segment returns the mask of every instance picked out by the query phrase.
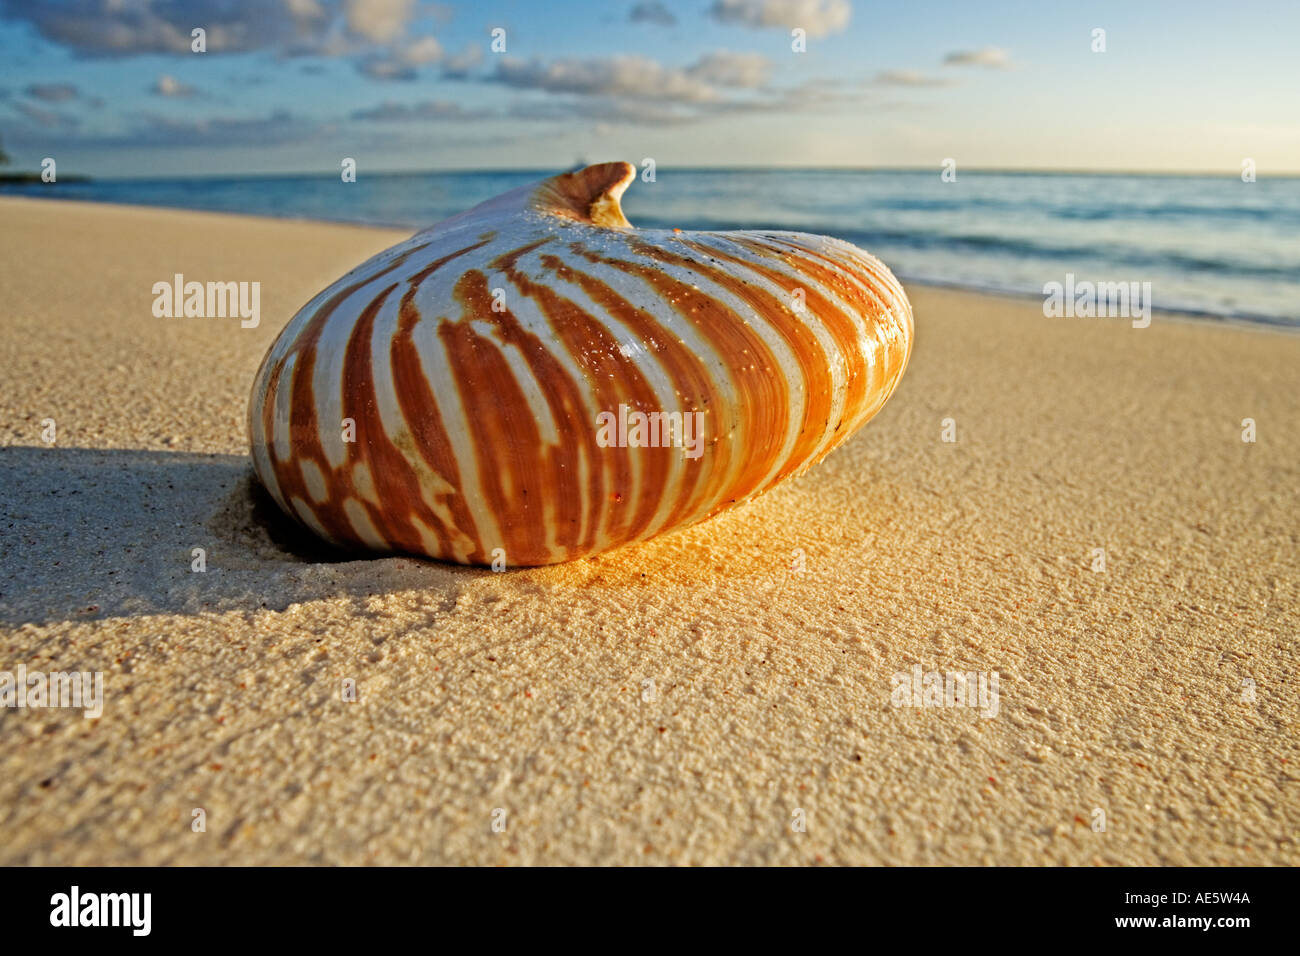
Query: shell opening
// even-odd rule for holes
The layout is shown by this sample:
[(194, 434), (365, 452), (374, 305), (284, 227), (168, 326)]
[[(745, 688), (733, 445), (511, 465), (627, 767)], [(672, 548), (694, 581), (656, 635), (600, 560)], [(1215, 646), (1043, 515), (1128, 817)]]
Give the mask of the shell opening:
[(590, 166), (550, 178), (539, 184), (533, 195), (533, 205), (540, 211), (598, 226), (610, 228), (632, 228), (621, 209), (620, 197), (636, 176), (636, 168), (628, 162), (611, 162)]

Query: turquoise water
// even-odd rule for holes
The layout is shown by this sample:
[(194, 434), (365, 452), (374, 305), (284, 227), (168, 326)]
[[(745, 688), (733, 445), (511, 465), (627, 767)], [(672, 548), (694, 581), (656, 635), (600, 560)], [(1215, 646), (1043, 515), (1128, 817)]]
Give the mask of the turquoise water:
[[(835, 235), (875, 253), (905, 280), (1039, 296), (1045, 283), (1075, 280), (1150, 282), (1156, 308), (1300, 327), (1300, 179), (1266, 179), (1248, 185), (1237, 177), (1053, 174), (959, 171), (956, 182), (943, 183), (937, 171), (776, 170), (685, 170), (660, 167), (654, 183), (636, 181), (623, 199), (626, 215), (637, 226), (700, 229), (787, 229)], [(553, 170), (361, 175), (356, 183), (342, 183), (337, 175), (112, 181), (56, 184), (0, 184), (0, 192), (420, 228)]]

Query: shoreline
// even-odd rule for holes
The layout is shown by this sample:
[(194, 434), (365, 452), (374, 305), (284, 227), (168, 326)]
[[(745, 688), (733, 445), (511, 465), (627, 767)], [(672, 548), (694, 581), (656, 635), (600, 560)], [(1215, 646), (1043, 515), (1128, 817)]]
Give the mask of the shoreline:
[[(144, 210), (166, 210), (183, 213), (279, 221), (304, 224), (322, 224), (334, 226), (351, 226), (361, 229), (403, 233), (405, 238), (434, 223), (410, 228), (390, 223), (284, 215), (261, 215), (254, 213), (175, 206), (114, 202), (110, 200), (90, 199), (37, 198), (0, 191), (0, 201), (50, 202)], [(1300, 319), (1259, 314), (1247, 315), (1230, 315), (1194, 309), (1160, 307), (1153, 309), (1153, 313), (1177, 320), (1225, 324), (1245, 328), (1267, 328), (1290, 335), (1300, 333)], [(977, 286), (913, 276), (898, 270), (895, 274), (905, 284), (929, 288), (950, 290), (1025, 301), (1041, 301), (1044, 294), (991, 286)], [(395, 172), (387, 175), (408, 175)], [(426, 175), (422, 172), (410, 175)]]
[[(0, 863), (13, 865), (528, 864), (1296, 865), (1300, 811), (1296, 633), (1300, 632), (1300, 397), (1293, 387), (1300, 337), (1239, 335), (1225, 322), (1050, 319), (1031, 300), (908, 284), (917, 327), (913, 355), (897, 392), (874, 420), (808, 473), (707, 522), (593, 559), (500, 574), (408, 558), (328, 554), (272, 517), (251, 481), (245, 420), (252, 376), (280, 327), (318, 290), (409, 231), (156, 207), (0, 197), (1, 358), (9, 387), (0, 392), (0, 532), (0, 672), (103, 674), (96, 710), (0, 708)], [(155, 318), (150, 287), (178, 272), (196, 279), (261, 281), (261, 321)], [(963, 706), (927, 695), (929, 675), (977, 674)], [(190, 829), (195, 808), (205, 811), (207, 832)]]

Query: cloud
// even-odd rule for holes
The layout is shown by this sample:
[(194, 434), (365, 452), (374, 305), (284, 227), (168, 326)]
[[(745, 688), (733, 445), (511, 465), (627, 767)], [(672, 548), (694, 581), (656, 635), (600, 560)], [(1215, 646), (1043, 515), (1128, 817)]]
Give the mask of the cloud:
[[(40, 0), (0, 0), (0, 18), (30, 24), (43, 39), (64, 47), (77, 56), (89, 58), (118, 58), (152, 54), (190, 54), (192, 39), (191, 32), (197, 25), (205, 29), (208, 53), (234, 53), (270, 51), (282, 56), (367, 57), (400, 57), (407, 26), (416, 8), (416, 0)], [(446, 16), (449, 8), (438, 4), (425, 6), (437, 18)]]
[(668, 27), (677, 25), (677, 17), (659, 0), (641, 0), (631, 8), (628, 18), (630, 22), (643, 22)]
[(386, 101), (375, 107), (353, 111), (349, 118), (355, 121), (402, 122), (442, 120), (468, 120), (485, 118), (488, 114), (482, 111), (473, 111), (467, 110), (457, 103), (445, 100), (433, 100), (409, 104), (402, 104), (390, 101)]
[(159, 149), (177, 147), (206, 147), (210, 148), (314, 144), (334, 140), (338, 134), (336, 124), (301, 119), (281, 109), (265, 116), (200, 118), (166, 116), (150, 113), (138, 113), (125, 117), (122, 126), (112, 131), (85, 130), (77, 119), (58, 115), (44, 109), (21, 104), (17, 109), (29, 122), (15, 124), (5, 130), (7, 139), (16, 144), (38, 148), (81, 149), (97, 150), (125, 148)]
[(685, 70), (668, 67), (644, 56), (620, 55), (611, 57), (560, 59), (548, 64), (536, 59), (525, 61), (509, 58), (500, 61), (489, 80), (514, 88), (593, 96), (604, 96), (692, 103), (702, 103), (718, 99), (719, 95), (712, 86)]
[(771, 66), (768, 58), (756, 53), (738, 53), (722, 50), (707, 54), (686, 70), (687, 75), (703, 82), (720, 86), (736, 88), (756, 89), (765, 85)]
[[(271, 52), (282, 57), (348, 58), (361, 74), (380, 81), (414, 81), (422, 68), (448, 60), (438, 39), (431, 35), (408, 37), (409, 24), (418, 12), (442, 23), (454, 13), (448, 5), (407, 0), (79, 0), (0, 0), (0, 18), (30, 24), (42, 38), (67, 48), (73, 55), (85, 58), (119, 58), (153, 54), (190, 54), (193, 28), (200, 24), (206, 32), (206, 49), (211, 53)], [(472, 47), (445, 63), (443, 76), (461, 79), (482, 62), (482, 51)], [(157, 87), (157, 95), (179, 95)]]
[(319, 25), (327, 21), (329, 14), (326, 9), (319, 0), (284, 0), (284, 8), (291, 19), (298, 25), (300, 30), (307, 29), (313, 24)]
[(701, 105), (724, 101), (722, 88), (752, 90), (760, 89), (766, 84), (772, 63), (760, 54), (720, 50), (703, 55), (695, 63), (683, 68), (666, 66), (650, 58), (633, 55), (561, 59), (546, 63), (536, 59), (525, 61), (509, 58), (499, 61), (489, 80), (514, 88), (583, 96)]
[(356, 65), (358, 72), (372, 79), (384, 81), (412, 81), (416, 79), (418, 74), (415, 68), (396, 59), (380, 57), (362, 59)]
[(39, 127), (48, 130), (69, 130), (77, 128), (80, 124), (80, 120), (28, 102), (18, 101), (13, 104), (13, 109)]
[(1009, 57), (1005, 50), (995, 47), (985, 47), (974, 51), (957, 51), (947, 54), (943, 61), (945, 65), (962, 65), (977, 66), (994, 69), (1008, 69), (1011, 65)]
[(778, 28), (788, 31), (795, 28), (802, 28), (812, 37), (823, 36), (843, 31), (847, 27), (852, 15), (850, 0), (715, 0), (709, 11), (710, 16), (722, 23), (737, 24), (753, 28)]
[(484, 55), (481, 46), (471, 44), (459, 53), (449, 56), (441, 64), (441, 77), (449, 79), (464, 79), (483, 62)]
[(400, 55), (405, 62), (415, 66), (425, 65), (439, 61), (443, 56), (443, 51), (441, 46), (434, 36), (428, 35), (419, 38), (404, 46), (400, 51)]
[(368, 56), (357, 62), (357, 70), (374, 79), (407, 81), (416, 79), (418, 68), (440, 61), (443, 57), (442, 47), (434, 36), (423, 36), (385, 53)]
[[(63, 105), (76, 103), (96, 109), (104, 107), (104, 101), (101, 97), (87, 95), (74, 84), (65, 82), (30, 84), (21, 91), (30, 100), (35, 100), (47, 104)], [(34, 112), (23, 114), (44, 127), (76, 125), (79, 121), (59, 114), (52, 113), (34, 104), (30, 104)], [(9, 95), (8, 90), (0, 94), (0, 99), (7, 99)]]
[(276, 110), (264, 117), (212, 117), (196, 119), (147, 114), (137, 117), (132, 129), (123, 135), (88, 139), (82, 145), (149, 147), (184, 146), (207, 146), (212, 147), (293, 144), (316, 141), (326, 128), (313, 122), (297, 118), (286, 110)]
[(860, 89), (837, 80), (811, 80), (790, 88), (745, 90), (742, 96), (721, 96), (700, 101), (673, 101), (661, 97), (651, 98), (597, 94), (515, 102), (506, 113), (511, 118), (521, 120), (546, 120), (569, 123), (575, 121), (600, 123), (605, 125), (666, 126), (705, 121), (728, 115), (775, 113), (793, 113), (806, 114), (848, 109), (875, 111), (883, 107), (880, 103), (867, 100)]
[(197, 92), (195, 88), (180, 81), (171, 75), (163, 74), (158, 77), (150, 90), (153, 94), (165, 97), (174, 97), (181, 98), (194, 96)]
[(878, 109), (880, 105), (865, 98), (860, 90), (847, 86), (838, 80), (828, 79), (814, 79), (786, 89), (766, 92), (760, 97), (725, 102), (708, 108), (714, 113), (768, 113), (791, 112), (805, 114), (850, 108), (859, 111), (869, 108)]
[[(129, 117), (126, 128), (108, 133), (77, 130), (75, 121), (65, 121), (56, 142), (50, 130), (42, 130), (33, 122), (17, 123), (5, 129), (7, 143), (26, 148), (79, 148), (88, 150), (194, 148), (208, 149), (284, 146), (318, 146), (324, 155), (330, 153), (342, 135), (355, 132), (354, 118), (344, 114), (324, 121), (277, 110), (264, 115), (196, 118), (139, 113)], [(420, 104), (405, 108), (392, 103), (375, 107), (376, 119), (394, 119), (389, 126), (374, 125), (366, 130), (367, 142), (374, 146), (427, 147), (429, 131), (417, 122), (402, 124), (401, 119), (435, 119), (476, 120), (480, 115), (446, 102), (432, 105)], [(521, 138), (518, 131), (486, 135), (478, 139), (445, 136), (446, 126), (438, 130), (439, 139), (457, 145), (506, 145)]]
[(685, 123), (727, 114), (770, 112), (809, 112), (862, 106), (862, 91), (837, 80), (812, 80), (795, 87), (776, 89), (767, 83), (772, 64), (760, 54), (719, 50), (704, 55), (686, 67), (674, 67), (640, 56), (572, 58), (553, 61), (501, 59), (486, 80), (520, 90), (552, 94), (548, 100), (531, 99), (512, 105), (508, 112), (512, 118), (597, 121), (648, 126)]
[(414, 6), (414, 0), (346, 0), (344, 7), (344, 18), (348, 31), (354, 35), (376, 43), (391, 43), (402, 35), (409, 20)]
[(0, 16), (32, 25), (40, 36), (85, 57), (118, 57), (152, 53), (190, 53), (191, 29), (202, 23), (207, 34), (207, 49), (212, 52), (243, 51), (274, 47), (298, 40), (325, 26), (326, 16), (318, 4), (295, 0), (279, 5), (257, 0), (195, 0), (183, 4), (150, 0), (125, 3), (120, 0), (43, 0), (38, 4), (25, 0), (0, 0)]
[(25, 88), (24, 92), (28, 97), (50, 103), (61, 103), (76, 100), (79, 96), (78, 88), (70, 83), (49, 83), (47, 84), (31, 84)]
[(700, 114), (678, 104), (611, 98), (576, 100), (556, 100), (544, 102), (515, 103), (506, 111), (509, 117), (516, 120), (573, 122), (574, 120), (624, 125), (651, 126), (663, 126), (680, 124), (699, 120)]
[(871, 82), (875, 85), (886, 86), (917, 87), (938, 87), (952, 85), (952, 80), (939, 77), (932, 77), (915, 70), (902, 69), (900, 70), (889, 70), (878, 72)]

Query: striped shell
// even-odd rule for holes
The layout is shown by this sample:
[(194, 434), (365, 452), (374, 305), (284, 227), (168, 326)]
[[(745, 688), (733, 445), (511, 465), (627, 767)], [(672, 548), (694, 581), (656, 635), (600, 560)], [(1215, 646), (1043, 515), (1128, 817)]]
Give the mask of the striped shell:
[(878, 260), (844, 241), (799, 233), (636, 230), (624, 219), (618, 200), (637, 173), (628, 163), (606, 163), (516, 189), (425, 230), (371, 259), (317, 295), (285, 327), (264, 359), (252, 389), (249, 426), (255, 472), (282, 509), (333, 543), (367, 550), (407, 552), (467, 564), (541, 565), (588, 556), (700, 521), (806, 470), (879, 411), (905, 371), (912, 337), (912, 312), (901, 285)]

